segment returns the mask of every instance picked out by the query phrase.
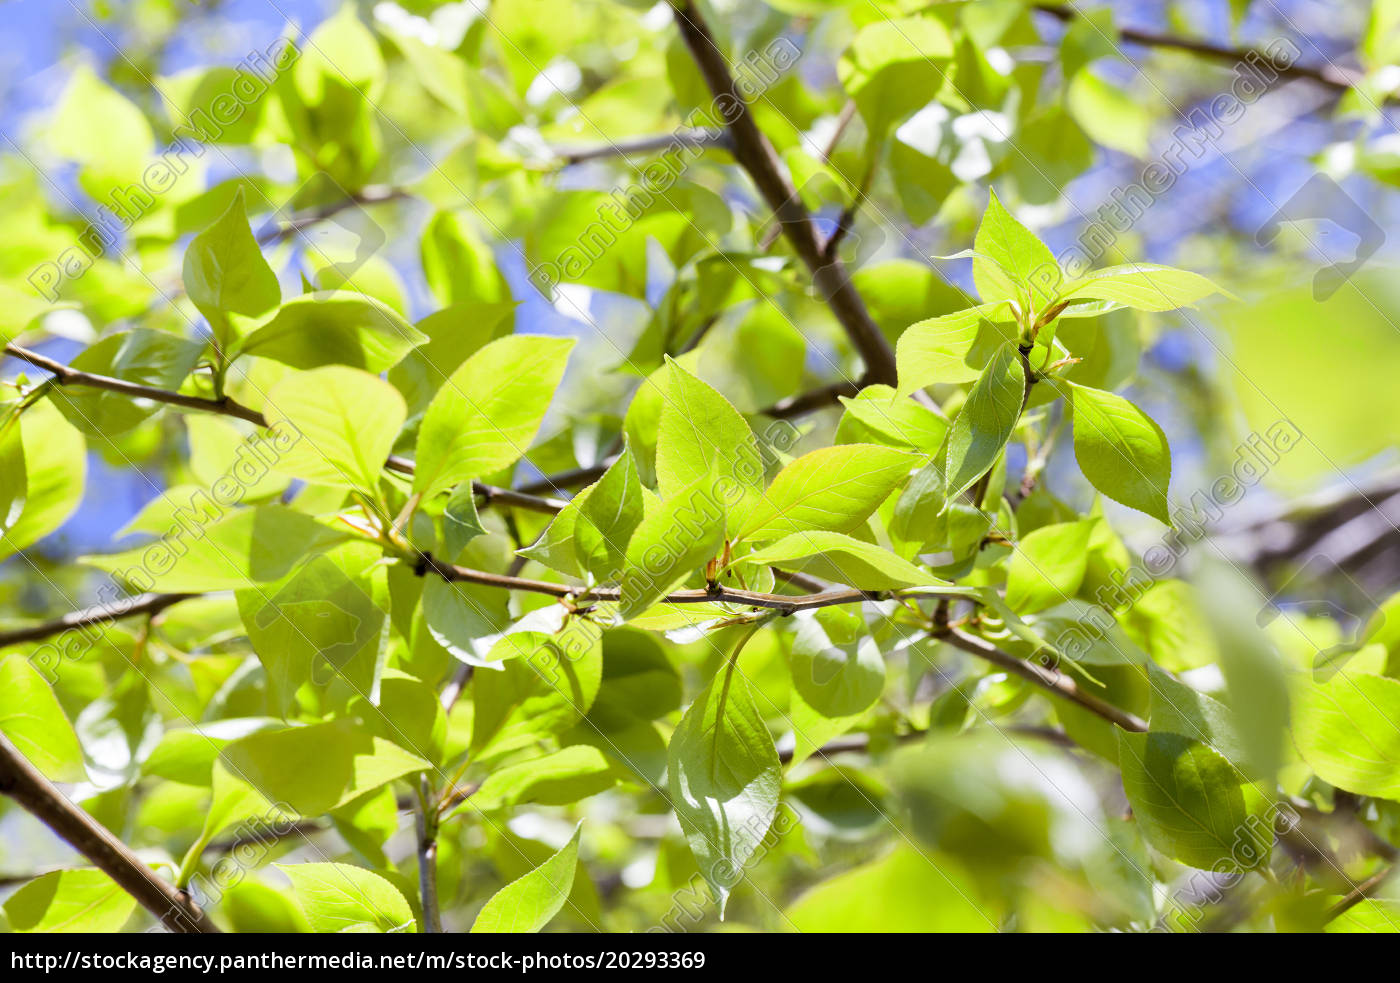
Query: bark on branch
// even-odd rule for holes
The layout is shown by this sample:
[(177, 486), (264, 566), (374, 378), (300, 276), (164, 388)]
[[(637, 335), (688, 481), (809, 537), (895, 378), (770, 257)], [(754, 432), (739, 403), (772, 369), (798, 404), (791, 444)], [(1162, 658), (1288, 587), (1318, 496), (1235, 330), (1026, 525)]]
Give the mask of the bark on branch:
[(8, 739), (0, 734), (0, 790), (42, 821), (159, 919), (166, 928), (176, 933), (216, 933), (220, 931), (193, 899), (162, 879), (109, 831), (84, 811), (72, 803), (13, 746)]
[(693, 2), (677, 2), (674, 6), (676, 24), (728, 124), (735, 160), (746, 171), (770, 208), (774, 211), (797, 255), (811, 272), (815, 284), (867, 367), (861, 384), (880, 383), (896, 385), (897, 375), (893, 349), (870, 315), (840, 258), (825, 256), (822, 238), (771, 144), (760, 131), (747, 104), (738, 91), (727, 61)]

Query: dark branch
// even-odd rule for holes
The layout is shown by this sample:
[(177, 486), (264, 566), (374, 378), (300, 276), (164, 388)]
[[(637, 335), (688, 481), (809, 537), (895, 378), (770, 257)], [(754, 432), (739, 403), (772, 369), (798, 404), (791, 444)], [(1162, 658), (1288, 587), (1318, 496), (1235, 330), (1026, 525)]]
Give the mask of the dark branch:
[(72, 803), (15, 748), (6, 737), (0, 734), (0, 791), (11, 797), (110, 877), (172, 931), (180, 933), (216, 933), (220, 931), (193, 899), (162, 879), (109, 831), (84, 811)]
[(797, 255), (811, 272), (816, 286), (866, 364), (864, 383), (896, 384), (897, 374), (893, 349), (871, 317), (840, 258), (826, 258), (817, 229), (771, 144), (758, 128), (750, 109), (738, 91), (724, 56), (694, 4), (682, 1), (674, 5), (675, 19), (682, 36), (728, 124), (735, 159), (748, 174), (771, 209), (775, 212)]
[[(1123, 27), (1118, 30), (1119, 39), (1125, 42), (1149, 47), (1180, 51), (1210, 60), (1227, 63), (1256, 63), (1262, 61), (1282, 78), (1309, 80), (1340, 91), (1348, 90), (1362, 78), (1361, 73), (1331, 65), (1316, 67), (1293, 64), (1279, 66), (1267, 52), (1251, 46), (1236, 47), (1137, 28)], [(1070, 6), (1053, 4), (1039, 4), (1036, 9), (1065, 22), (1075, 20), (1080, 14)]]
[(1139, 733), (1148, 731), (1147, 724), (1137, 716), (1120, 709), (1093, 695), (1082, 690), (1072, 678), (1052, 668), (1045, 667), (1023, 660), (1001, 650), (991, 643), (953, 628), (949, 628), (935, 635), (943, 641), (1067, 699), (1126, 730)]
[(56, 619), (25, 627), (0, 632), (0, 649), (13, 645), (41, 639), (70, 630), (108, 622), (113, 620), (140, 615), (154, 615), (181, 601), (203, 595), (188, 593), (167, 593), (163, 594), (145, 594), (68, 613)]
[(731, 144), (728, 132), (721, 129), (699, 128), (683, 128), (672, 133), (634, 139), (613, 141), (606, 144), (584, 148), (555, 148), (555, 153), (565, 166), (601, 159), (654, 153), (674, 147), (678, 149), (702, 149), (710, 147), (728, 148)]

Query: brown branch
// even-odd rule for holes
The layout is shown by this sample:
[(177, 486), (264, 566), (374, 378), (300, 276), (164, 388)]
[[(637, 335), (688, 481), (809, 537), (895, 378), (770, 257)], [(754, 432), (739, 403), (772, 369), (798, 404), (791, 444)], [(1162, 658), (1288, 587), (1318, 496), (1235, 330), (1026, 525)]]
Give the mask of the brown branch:
[(730, 147), (730, 134), (723, 129), (707, 128), (683, 128), (671, 133), (625, 140), (611, 141), (605, 144), (587, 148), (555, 148), (554, 153), (564, 165), (568, 166), (595, 160), (651, 153), (665, 150), (671, 147), (687, 148)]
[(20, 628), (0, 631), (0, 648), (48, 637), (66, 631), (138, 615), (154, 615), (179, 602), (203, 595), (189, 593), (168, 593), (164, 594), (146, 594), (70, 612), (56, 619)]
[(1384, 883), (1396, 870), (1396, 866), (1387, 866), (1356, 886), (1328, 910), (1324, 919), (1324, 924), (1332, 921), (1366, 899)]
[(402, 189), (378, 187), (368, 187), (347, 197), (322, 207), (294, 217), (285, 223), (261, 234), (257, 240), (262, 246), (281, 242), (303, 229), (319, 223), (354, 206), (370, 205), (410, 197), (409, 193)]
[(436, 865), (438, 848), (437, 841), (438, 813), (427, 775), (420, 775), (419, 801), (415, 817), (415, 824), (421, 905), (423, 913), (423, 933), (439, 934), (443, 932), (439, 903)]
[[(828, 165), (847, 128), (856, 115), (856, 103), (848, 99), (841, 110), (832, 133), (819, 158), (820, 163), (824, 166)], [(774, 220), (770, 223), (760, 237), (759, 250), (766, 253), (782, 233), (782, 222)]]
[(760, 411), (761, 414), (778, 419), (791, 419), (838, 403), (841, 397), (854, 397), (861, 389), (857, 383), (846, 380), (840, 380), (794, 396), (784, 398), (771, 406)]
[[(773, 610), (788, 614), (798, 611), (882, 599), (888, 592), (842, 588), (804, 595), (781, 595), (717, 586), (709, 589), (691, 589), (676, 591), (659, 598), (657, 604), (678, 604), (728, 603)], [(448, 582), (461, 582), (542, 594), (558, 598), (570, 598), (579, 603), (621, 601), (621, 589), (617, 587), (584, 588), (558, 583), (492, 573), (442, 562), (425, 553), (420, 556), (417, 572), (424, 574), (430, 571)], [(970, 593), (966, 599), (977, 600)]]
[[(114, 392), (190, 409), (238, 418), (264, 428), (269, 425), (263, 414), (230, 398), (214, 399), (193, 396), (79, 370), (17, 345), (7, 344), (4, 352), (52, 373), (54, 383), (64, 386), (74, 385)], [(553, 514), (559, 511), (568, 503), (559, 499), (543, 498), (511, 489), (501, 488), (474, 481), (473, 488), (488, 504), (495, 503)], [(385, 462), (385, 468), (408, 476), (414, 473), (414, 461), (392, 454)]]
[(109, 831), (84, 811), (72, 803), (15, 748), (6, 737), (0, 734), (0, 791), (11, 797), (111, 878), (172, 931), (180, 933), (216, 933), (220, 931), (192, 898), (162, 879)]
[(896, 384), (897, 372), (893, 349), (871, 317), (840, 258), (826, 258), (814, 223), (771, 144), (758, 128), (750, 109), (738, 91), (724, 56), (694, 4), (687, 0), (674, 4), (675, 21), (731, 132), (734, 158), (749, 175), (765, 201), (777, 215), (798, 257), (810, 269), (816, 286), (866, 364), (864, 383)]
[(1094, 714), (1128, 731), (1143, 733), (1147, 731), (1147, 724), (1139, 718), (1081, 689), (1072, 678), (1054, 669), (1037, 665), (1005, 652), (985, 640), (950, 627), (934, 636), (962, 650), (978, 657), (1073, 702)]
[[(1235, 47), (1132, 27), (1124, 27), (1117, 30), (1119, 39), (1124, 42), (1150, 47), (1180, 51), (1217, 62), (1254, 64), (1261, 60), (1274, 72), (1284, 78), (1309, 80), (1340, 91), (1346, 91), (1362, 79), (1362, 73), (1330, 65), (1318, 67), (1294, 64), (1279, 66), (1267, 52), (1252, 46)], [(1080, 16), (1078, 11), (1067, 5), (1049, 4), (1037, 4), (1036, 9), (1063, 22), (1069, 22)]]

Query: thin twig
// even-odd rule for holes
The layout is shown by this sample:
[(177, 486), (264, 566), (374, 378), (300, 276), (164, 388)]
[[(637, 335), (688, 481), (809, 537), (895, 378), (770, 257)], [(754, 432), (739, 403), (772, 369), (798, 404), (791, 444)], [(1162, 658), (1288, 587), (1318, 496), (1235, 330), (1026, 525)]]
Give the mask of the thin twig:
[(1396, 866), (1387, 866), (1355, 887), (1329, 909), (1324, 920), (1324, 924), (1335, 919), (1366, 899), (1384, 883), (1396, 870)]
[(596, 160), (652, 153), (674, 147), (678, 149), (702, 149), (710, 147), (728, 148), (730, 141), (729, 133), (723, 129), (711, 128), (683, 128), (670, 133), (625, 140), (619, 140), (596, 146), (583, 148), (554, 148), (554, 154), (566, 166)]
[[(1362, 79), (1361, 73), (1331, 65), (1316, 67), (1294, 64), (1278, 65), (1267, 52), (1253, 46), (1235, 47), (1132, 27), (1124, 27), (1117, 30), (1119, 38), (1125, 42), (1150, 47), (1177, 50), (1218, 62), (1255, 64), (1261, 61), (1280, 77), (1294, 79), (1306, 79), (1344, 92)], [(1068, 5), (1050, 4), (1038, 4), (1036, 9), (1066, 23), (1080, 16), (1079, 12)]]
[(155, 615), (180, 602), (205, 595), (190, 593), (166, 593), (162, 594), (146, 594), (70, 612), (58, 618), (21, 628), (0, 631), (0, 648), (45, 638), (73, 629), (78, 629), (136, 615)]
[(951, 645), (978, 657), (1071, 701), (1100, 717), (1128, 731), (1142, 733), (1148, 730), (1147, 724), (1140, 718), (1082, 690), (1072, 678), (1052, 668), (1043, 667), (1006, 653), (991, 643), (955, 628), (949, 628), (935, 636)]
[(14, 747), (4, 735), (0, 735), (0, 791), (16, 800), (25, 810), (33, 814), (158, 918), (168, 930), (179, 933), (219, 933), (219, 929), (191, 897), (160, 877), (94, 818), (72, 803)]

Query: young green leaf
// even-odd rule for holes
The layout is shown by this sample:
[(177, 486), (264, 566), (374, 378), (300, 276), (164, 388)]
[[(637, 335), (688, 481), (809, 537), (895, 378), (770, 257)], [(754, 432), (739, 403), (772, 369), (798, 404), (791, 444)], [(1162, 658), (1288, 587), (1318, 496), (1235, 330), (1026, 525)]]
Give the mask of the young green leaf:
[(848, 444), (819, 449), (796, 459), (779, 472), (765, 493), (742, 520), (737, 540), (760, 541), (808, 530), (850, 531), (858, 528), (920, 461), (914, 454), (872, 444)]
[(1153, 420), (1122, 396), (1070, 383), (1070, 392), (1074, 415), (1073, 425), (1075, 456), (1084, 475), (1095, 488), (1110, 498), (1171, 525), (1167, 496), (1171, 470), (1170, 450), (1165, 435)]
[(645, 611), (679, 582), (715, 558), (723, 545), (727, 503), (720, 499), (715, 480), (707, 474), (650, 510), (635, 529), (627, 548), (627, 559), (620, 585), (622, 618), (629, 619)]
[(76, 782), (86, 780), (83, 752), (73, 728), (49, 685), (34, 667), (20, 654), (12, 653), (0, 658), (0, 731), (41, 772), (54, 781)]
[(970, 486), (993, 466), (1013, 433), (1020, 416), (1025, 395), (1025, 371), (1018, 353), (1010, 345), (1002, 345), (977, 380), (953, 422), (948, 439), (946, 475), (947, 497), (952, 499)]
[(216, 502), (207, 496), (180, 507), (179, 515), (202, 535), (189, 536), (184, 522), (179, 523), (165, 539), (121, 553), (91, 556), (80, 559), (141, 590), (192, 592), (241, 589), (253, 584), (279, 580), (300, 564), (308, 555), (345, 539), (347, 534), (322, 524), (302, 513), (281, 505), (262, 505), (221, 514)]
[(701, 872), (718, 900), (721, 917), (731, 890), (738, 883), (776, 815), (781, 782), (781, 766), (773, 741), (751, 696), (743, 673), (720, 671), (696, 698), (672, 734), (668, 752), (668, 781), (671, 800)]
[(1259, 794), (1222, 755), (1201, 743), (1177, 734), (1156, 732), (1146, 734), (1117, 732), (1123, 786), (1146, 840), (1165, 854), (1185, 864), (1205, 870), (1215, 869), (1217, 863), (1228, 862), (1245, 871), (1260, 866), (1266, 858), (1272, 841), (1271, 832), (1262, 837), (1258, 831), (1270, 829), (1262, 817), (1266, 805)]
[(899, 382), (896, 395), (902, 398), (934, 383), (958, 383), (976, 380), (982, 372), (968, 363), (968, 357), (973, 351), (982, 327), (1009, 318), (1009, 307), (1003, 299), (950, 314), (942, 315), (914, 323), (899, 336), (896, 353)]
[(1038, 309), (1044, 307), (1059, 286), (1060, 268), (1054, 256), (1042, 241), (1006, 211), (994, 190), (974, 239), (973, 256), (973, 280), (983, 304), (1004, 300), (1029, 301)]
[(242, 188), (238, 187), (227, 209), (216, 222), (191, 240), (184, 257), (183, 279), (187, 295), (208, 320), (221, 344), (227, 344), (226, 314), (231, 313), (254, 317), (264, 314), (280, 303), (281, 295), (276, 275), (264, 258), (249, 225)]
[(603, 753), (591, 745), (577, 744), (525, 761), (492, 771), (472, 796), (458, 811), (468, 813), (513, 807), (523, 803), (537, 803), (543, 805), (564, 805), (576, 802), (612, 787), (616, 784), (616, 775)]
[(0, 536), (4, 535), (19, 519), (25, 507), (28, 490), (27, 472), (20, 415), (16, 415), (0, 420)]
[(796, 633), (789, 658), (792, 681), (806, 703), (825, 717), (837, 718), (858, 715), (874, 704), (883, 691), (885, 683), (885, 664), (878, 645), (866, 628), (864, 620), (856, 612), (834, 607), (798, 613)]
[(942, 445), (949, 426), (947, 418), (937, 411), (908, 398), (895, 398), (893, 388), (874, 383), (863, 388), (855, 398), (841, 397), (845, 410), (837, 429), (834, 442), (838, 444), (871, 443), (931, 455)]
[(528, 746), (568, 730), (585, 717), (598, 694), (602, 675), (601, 630), (589, 622), (573, 619), (556, 636), (528, 630), (507, 635), (496, 644), (503, 652), (492, 651), (489, 656), (499, 669), (474, 672), (472, 681), (474, 700), (471, 747), (478, 759)]
[(4, 912), (12, 931), (28, 933), (111, 933), (120, 931), (136, 907), (136, 899), (100, 869), (70, 869), (47, 872), (26, 883), (4, 903)]
[(1148, 312), (1158, 312), (1193, 306), (1203, 298), (1217, 293), (1232, 296), (1207, 278), (1193, 272), (1151, 264), (1125, 264), (1094, 271), (1063, 286), (1060, 298), (1097, 299)]
[[(197, 362), (205, 346), (202, 341), (191, 341), (163, 331), (137, 329), (106, 336), (74, 358), (70, 364), (76, 369), (167, 390), (178, 390)], [(159, 409), (161, 404), (151, 401), (135, 399), (125, 394), (76, 387), (55, 389), (50, 393), (54, 404), (75, 427), (87, 434), (112, 436), (126, 432), (144, 421)]]
[(566, 845), (534, 870), (507, 885), (489, 899), (478, 915), (471, 929), (471, 933), (534, 933), (543, 928), (563, 907), (572, 890), (576, 870), (581, 822)]
[(387, 381), (366, 372), (344, 366), (329, 366), (288, 375), (269, 392), (265, 412), (270, 426), (286, 425), (302, 436), (277, 462), (277, 470), (304, 480), (334, 486), (377, 492), (381, 470), (405, 421), (406, 409), (402, 396)]
[(666, 498), (706, 476), (732, 480), (735, 486), (731, 507), (756, 499), (763, 489), (764, 469), (756, 438), (742, 415), (719, 393), (668, 358), (668, 388), (662, 401), (657, 434), (656, 470), (659, 493)]
[(1058, 523), (1041, 527), (1021, 538), (1008, 566), (1006, 602), (1020, 614), (1035, 613), (1070, 599), (1079, 591), (1087, 569), (1089, 540), (1098, 520), (1084, 520), (1076, 522)]
[(389, 306), (367, 295), (352, 291), (322, 291), (296, 297), (284, 303), (273, 317), (241, 341), (232, 356), (251, 355), (271, 359), (298, 369), (312, 369), (324, 365), (344, 365), (374, 373), (381, 373), (398, 363), (409, 350), (428, 339)]
[(821, 578), (874, 590), (940, 585), (944, 582), (886, 549), (842, 534), (828, 531), (810, 531), (791, 534), (743, 558), (746, 563), (758, 565), (788, 565), (797, 560), (807, 560), (801, 565), (803, 571)]
[(259, 732), (228, 744), (220, 754), (220, 764), (271, 802), (283, 804), (303, 816), (319, 816), (393, 780), (432, 767), (428, 761), (364, 730), (350, 719), (340, 718), (330, 722)]
[(1296, 696), (1293, 726), (1299, 753), (1323, 780), (1339, 788), (1361, 795), (1400, 800), (1400, 681), (1386, 677), (1363, 674), (1343, 674), (1324, 684), (1314, 683), (1301, 687)]
[(365, 932), (398, 933), (414, 931), (415, 921), (411, 907), (397, 888), (382, 877), (364, 868), (342, 863), (319, 862), (275, 865), (291, 880), (294, 893), (314, 931), (325, 933), (361, 933)]
[(628, 543), (644, 516), (644, 502), (641, 485), (629, 451), (625, 451), (594, 485), (580, 507), (574, 530), (574, 552), (579, 563), (597, 582), (610, 582), (618, 579), (624, 567)]
[(859, 30), (838, 66), (839, 77), (848, 94), (856, 103), (873, 136), (882, 137), (891, 126), (926, 103), (943, 81), (942, 67), (953, 54), (952, 39), (942, 23), (933, 17), (911, 17), (892, 19), (881, 17)]
[(418, 437), (414, 490), (426, 498), (466, 480), (500, 470), (518, 460), (530, 446), (563, 374), (573, 339), (513, 334), (489, 343), (470, 357), (445, 382), (426, 410)]

